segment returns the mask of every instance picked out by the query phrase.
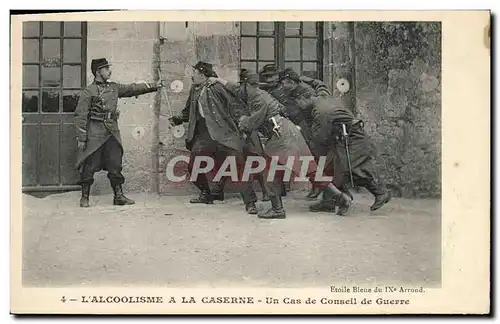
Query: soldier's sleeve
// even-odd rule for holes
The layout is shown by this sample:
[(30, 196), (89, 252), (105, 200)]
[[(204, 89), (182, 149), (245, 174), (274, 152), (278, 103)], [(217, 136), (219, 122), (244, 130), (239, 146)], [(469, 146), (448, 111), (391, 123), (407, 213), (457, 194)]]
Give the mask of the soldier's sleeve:
[(191, 86), (188, 98), (185, 104), (185, 106), (181, 112), (180, 116), (177, 116), (178, 118), (184, 122), (188, 122), (189, 120), (190, 110), (190, 106), (192, 97), (194, 90), (194, 86)]
[(143, 82), (139, 82), (141, 83), (121, 84), (117, 83), (118, 89), (118, 96), (119, 98), (128, 97), (132, 97), (137, 96), (148, 93), (157, 91), (158, 88), (155, 84), (151, 83)]
[(312, 111), (312, 115), (311, 136), (313, 141), (319, 144), (327, 144), (330, 139), (332, 135), (332, 119), (328, 117), (321, 113), (318, 109), (314, 108)]
[(74, 122), (76, 130), (76, 140), (82, 142), (87, 140), (88, 121), (89, 121), (88, 117), (91, 105), (91, 94), (89, 90), (85, 88), (80, 95), (77, 106), (75, 110), (75, 115)]
[(258, 129), (263, 123), (266, 119), (270, 103), (268, 103), (261, 99), (254, 105), (252, 107), (250, 115), (242, 120), (241, 124), (241, 128), (246, 132), (250, 132)]
[(343, 109), (334, 109), (331, 113), (331, 122), (335, 124), (345, 124), (348, 126), (350, 126), (354, 119), (354, 115), (349, 110), (345, 109), (341, 108)]
[(237, 97), (238, 97), (240, 89), (240, 88), (239, 84), (235, 83), (230, 81), (224, 80), (225, 81), (222, 85), (232, 96)]
[(241, 100), (235, 97), (231, 97), (232, 101), (231, 99), (229, 103), (229, 108), (231, 116), (234, 120), (238, 120), (244, 115), (249, 115), (249, 110), (247, 105)]
[(318, 79), (314, 79), (306, 76), (301, 76), (300, 79), (303, 82), (307, 84), (313, 88), (317, 96), (330, 96), (332, 95), (326, 84), (322, 81)]

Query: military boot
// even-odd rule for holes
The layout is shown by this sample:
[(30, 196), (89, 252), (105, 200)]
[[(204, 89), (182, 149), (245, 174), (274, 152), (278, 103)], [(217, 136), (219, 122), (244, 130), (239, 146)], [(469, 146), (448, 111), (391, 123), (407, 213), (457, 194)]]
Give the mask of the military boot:
[(262, 192), (262, 201), (270, 201), (270, 197), (265, 187), (264, 179), (262, 175), (259, 174), (256, 178), (261, 188)]
[(308, 200), (316, 200), (321, 193), (323, 191), (319, 188), (315, 187), (314, 186), (308, 194), (307, 197)]
[(267, 202), (265, 201), (270, 201), (271, 199), (270, 195), (268, 193), (264, 188), (262, 191), (262, 201)]
[(246, 205), (245, 207), (248, 214), (257, 214), (258, 212), (256, 207), (255, 202), (251, 202), (247, 204)]
[(211, 193), (212, 199), (212, 200), (217, 201), (224, 201), (224, 190), (227, 179), (227, 177), (223, 177), (219, 182), (215, 184), (213, 189)]
[(282, 200), (281, 196), (271, 196), (271, 200), (272, 208), (263, 213), (259, 214), (257, 218), (268, 219), (282, 219), (286, 218), (286, 214), (284, 209), (283, 207)]
[(390, 201), (392, 197), (391, 198), (391, 193), (380, 186), (376, 184), (375, 180), (370, 180), (365, 186), (365, 187), (375, 198), (375, 200), (373, 204), (370, 208), (371, 212), (377, 210)]
[(330, 212), (334, 213), (336, 209), (336, 205), (335, 200), (327, 200), (323, 199), (318, 202), (309, 206), (309, 210), (312, 212)]
[(337, 215), (341, 216), (346, 215), (348, 211), (351, 203), (351, 201), (348, 196), (344, 193), (342, 192), (341, 191), (339, 195), (339, 190), (334, 187), (331, 183), (324, 189), (324, 199), (328, 201), (330, 197), (333, 197), (336, 206), (338, 206)]
[(213, 197), (210, 192), (209, 190), (202, 190), (197, 198), (192, 198), (190, 201), (190, 203), (197, 204), (195, 203), (213, 204)]
[(90, 188), (91, 188), (90, 184), (82, 184), (81, 196), (80, 203), (80, 207), (85, 207), (83, 208), (89, 207), (89, 202)]
[(214, 201), (224, 201), (224, 192), (218, 192), (214, 193), (211, 193), (212, 199)]
[(123, 194), (122, 187), (119, 183), (118, 185), (112, 185), (114, 193), (113, 205), (132, 205), (136, 202), (128, 198)]
[(338, 206), (337, 215), (342, 216), (346, 215), (348, 211), (351, 204), (351, 201), (348, 196), (344, 193), (340, 194), (342, 195), (336, 197), (335, 200), (335, 204)]

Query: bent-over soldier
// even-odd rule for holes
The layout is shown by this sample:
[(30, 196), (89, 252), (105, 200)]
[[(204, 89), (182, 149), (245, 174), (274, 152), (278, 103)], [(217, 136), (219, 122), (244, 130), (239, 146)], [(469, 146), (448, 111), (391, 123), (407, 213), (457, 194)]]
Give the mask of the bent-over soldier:
[[(250, 110), (250, 115), (240, 117), (239, 125), (242, 130), (249, 133), (256, 130), (260, 132), (266, 140), (264, 146), (264, 153), (268, 159), (277, 158), (278, 165), (286, 165), (289, 157), (296, 157), (291, 171), (298, 176), (301, 172), (300, 157), (313, 157), (301, 133), (290, 120), (280, 115), (284, 107), (268, 93), (258, 88), (258, 76), (242, 69), (240, 77), (241, 86), (222, 79), (212, 79), (213, 82), (220, 82), (232, 93), (246, 103)], [(272, 208), (257, 217), (262, 218), (274, 218), (281, 219), (286, 217), (281, 197), (282, 178), (276, 177), (270, 182), (266, 175), (266, 184), (271, 200)], [(332, 197), (336, 197), (337, 202), (341, 207), (338, 212), (339, 216), (345, 214), (350, 204), (349, 198), (329, 182), (315, 182), (317, 166), (313, 159), (309, 164), (306, 173), (307, 178), (313, 183), (327, 191)]]
[[(304, 97), (297, 99), (297, 102), (306, 109), (311, 109), (313, 118), (312, 133), (314, 141), (326, 151), (330, 150), (329, 158), (339, 157), (340, 163), (333, 165), (333, 168), (340, 167), (343, 173), (343, 178), (344, 184), (348, 182), (350, 178), (349, 166), (346, 145), (346, 139), (349, 150), (349, 156), (353, 181), (355, 186), (365, 187), (376, 199), (370, 209), (374, 211), (380, 208), (385, 204), (389, 202), (391, 198), (391, 193), (385, 189), (383, 185), (377, 183), (374, 175), (376, 170), (373, 162), (373, 158), (376, 153), (376, 148), (373, 142), (365, 132), (363, 122), (355, 118), (351, 111), (345, 108), (341, 101), (332, 97), (319, 97), (313, 96), (308, 98)], [(314, 205), (310, 206), (310, 211), (333, 211), (335, 204), (332, 198), (324, 195), (323, 200)], [(344, 125), (347, 132), (347, 140), (343, 135), (343, 125)], [(343, 187), (343, 183), (336, 186)]]
[[(321, 147), (316, 147), (315, 141), (313, 141), (311, 133), (312, 120), (311, 111), (303, 109), (296, 103), (295, 99), (302, 97), (309, 97), (313, 95), (320, 96), (332, 96), (327, 86), (322, 81), (305, 76), (301, 76), (291, 68), (285, 68), (279, 75), (281, 90), (284, 94), (281, 96), (284, 100), (282, 103), (287, 107), (287, 111), (290, 119), (300, 127), (303, 135), (317, 161), (322, 154)], [(321, 194), (321, 190), (314, 186), (307, 196), (307, 199), (314, 200)]]
[(94, 76), (94, 81), (81, 93), (75, 113), (75, 124), (79, 151), (76, 166), (80, 173), (80, 179), (79, 183), (82, 187), (82, 194), (80, 202), (80, 207), (89, 207), (89, 198), (91, 185), (94, 181), (94, 173), (103, 170), (107, 171), (110, 182), (114, 192), (113, 205), (127, 205), (134, 204), (134, 201), (124, 196), (122, 188), (125, 179), (122, 173), (122, 165), (123, 149), (118, 122), (119, 112), (117, 108), (118, 98), (127, 97), (132, 97), (156, 91), (161, 84), (142, 83), (122, 84), (109, 81), (111, 74), (110, 65), (105, 58), (91, 60), (91, 70)]
[[(326, 96), (331, 94), (328, 88), (321, 80), (315, 79), (305, 76), (300, 76), (290, 68), (286, 68), (281, 73), (274, 64), (268, 64), (263, 67), (259, 73), (259, 87), (267, 91), (285, 107), (285, 116), (289, 118), (293, 123), (299, 127), (311, 151), (318, 160), (319, 155), (311, 138), (310, 129), (312, 121), (310, 113), (305, 112), (295, 103), (294, 98), (304, 95), (309, 96), (315, 94), (319, 96)], [(313, 187), (306, 197), (311, 200), (315, 200), (321, 193), (321, 189)], [(294, 78), (291, 84), (286, 82), (288, 77)]]

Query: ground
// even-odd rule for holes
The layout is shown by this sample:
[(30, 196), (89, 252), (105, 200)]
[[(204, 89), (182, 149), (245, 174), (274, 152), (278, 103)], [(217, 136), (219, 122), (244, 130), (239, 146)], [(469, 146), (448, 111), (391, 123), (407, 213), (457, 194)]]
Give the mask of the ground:
[[(73, 192), (38, 198), (23, 194), (23, 285), (28, 286), (50, 287), (61, 286), (125, 286), (142, 285), (178, 287), (183, 286), (204, 286), (223, 287), (231, 285), (287, 287), (320, 286), (343, 283), (348, 284), (405, 284), (414, 286), (435, 287), (441, 283), (441, 200), (393, 198), (390, 204), (373, 213), (368, 210), (373, 198), (367, 194), (355, 194), (355, 201), (349, 216), (342, 217), (329, 213), (309, 213), (307, 207), (311, 203), (304, 199), (307, 192), (291, 192), (284, 201), (288, 217), (284, 220), (262, 220), (246, 213), (240, 199), (234, 198), (208, 206), (188, 204), (189, 196), (160, 196), (153, 194), (127, 194), (138, 203), (132, 206), (112, 206), (112, 195), (91, 196), (91, 208), (78, 208), (79, 192)], [(266, 208), (269, 203), (260, 203), (259, 208)]]

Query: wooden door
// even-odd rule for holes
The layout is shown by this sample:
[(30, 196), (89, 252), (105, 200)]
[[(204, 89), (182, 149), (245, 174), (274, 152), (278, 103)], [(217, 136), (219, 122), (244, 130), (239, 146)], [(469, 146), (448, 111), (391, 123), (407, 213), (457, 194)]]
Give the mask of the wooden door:
[(25, 22), (23, 28), (22, 135), (22, 179), (23, 191), (46, 191), (72, 189), (76, 187), (78, 179), (78, 174), (74, 167), (77, 152), (73, 116), (81, 90), (85, 87), (86, 79), (86, 24), (81, 22)]

